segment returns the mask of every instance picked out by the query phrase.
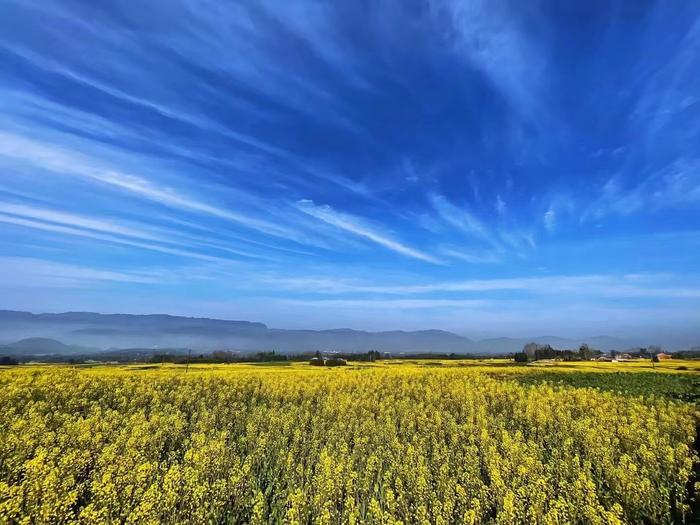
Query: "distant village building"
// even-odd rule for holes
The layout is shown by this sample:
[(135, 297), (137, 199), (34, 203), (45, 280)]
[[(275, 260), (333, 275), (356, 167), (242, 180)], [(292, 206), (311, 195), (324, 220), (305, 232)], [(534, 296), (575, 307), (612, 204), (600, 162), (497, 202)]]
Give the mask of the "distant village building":
[(317, 356), (313, 358), (308, 363), (313, 366), (325, 366), (330, 367), (341, 366), (345, 366), (348, 364), (346, 360), (339, 357), (332, 357), (326, 358)]
[(657, 359), (661, 360), (664, 359), (671, 359), (672, 357), (673, 356), (664, 352), (660, 352), (656, 354)]

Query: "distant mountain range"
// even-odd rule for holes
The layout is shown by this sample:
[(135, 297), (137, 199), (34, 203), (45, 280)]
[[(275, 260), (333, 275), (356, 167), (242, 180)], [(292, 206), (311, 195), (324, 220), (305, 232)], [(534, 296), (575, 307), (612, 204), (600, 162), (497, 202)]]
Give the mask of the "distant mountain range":
[(5, 341), (6, 345), (0, 345), (0, 354), (25, 355), (54, 354), (75, 354), (127, 348), (150, 349), (155, 351), (159, 348), (188, 348), (203, 352), (214, 350), (265, 351), (274, 350), (281, 353), (295, 353), (313, 351), (365, 352), (371, 350), (396, 353), (409, 352), (500, 354), (520, 351), (527, 342), (549, 343), (556, 348), (576, 348), (583, 342), (601, 350), (624, 349), (640, 343), (607, 336), (600, 336), (579, 340), (548, 336), (475, 340), (446, 331), (438, 330), (370, 332), (350, 329), (316, 330), (290, 330), (269, 328), (263, 323), (161, 315), (102, 314), (87, 312), (72, 312), (53, 314), (36, 314), (27, 312), (0, 310), (0, 341)]

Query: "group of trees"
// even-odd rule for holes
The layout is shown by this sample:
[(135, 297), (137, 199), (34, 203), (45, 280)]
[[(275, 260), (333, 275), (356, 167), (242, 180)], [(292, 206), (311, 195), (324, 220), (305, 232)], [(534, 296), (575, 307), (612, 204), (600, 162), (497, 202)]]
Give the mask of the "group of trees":
[(643, 347), (636, 349), (631, 349), (621, 352), (614, 350), (610, 352), (611, 357), (617, 357), (623, 354), (627, 354), (631, 357), (640, 358), (647, 358), (645, 359), (653, 358), (664, 351), (662, 349), (659, 345), (651, 345), (648, 347)]
[(546, 359), (561, 359), (565, 361), (570, 361), (589, 360), (594, 357), (601, 354), (601, 352), (591, 348), (586, 344), (582, 344), (578, 350), (560, 350), (554, 349), (551, 345), (547, 344), (542, 345), (537, 343), (532, 342), (525, 345), (522, 352), (514, 354), (515, 362), (525, 362)]
[(188, 354), (164, 354), (156, 353), (149, 359), (153, 363), (173, 363), (177, 364), (194, 363), (221, 363), (254, 362), (275, 362), (291, 360), (302, 360), (301, 358), (297, 359), (291, 359), (296, 356), (288, 356), (284, 354), (279, 354), (274, 351), (253, 353), (249, 354), (241, 354), (229, 351), (215, 351), (210, 354), (201, 354), (194, 355)]
[(700, 347), (694, 347), (688, 350), (677, 352), (674, 354), (677, 358), (684, 359), (700, 359)]
[[(379, 351), (371, 350), (371, 351), (360, 353), (342, 353), (334, 352), (330, 357), (335, 358), (346, 360), (369, 362), (374, 362), (378, 360), (382, 359), (382, 355)], [(323, 358), (322, 354), (319, 350), (315, 352), (315, 358)]]
[[(177, 364), (194, 363), (240, 363), (273, 362), (299, 362), (308, 361), (313, 355), (320, 357), (322, 352), (318, 351), (313, 354), (308, 353), (298, 354), (284, 354), (273, 351), (250, 353), (241, 353), (223, 350), (219, 350), (207, 354), (201, 353), (196, 354), (176, 353), (156, 353), (151, 356), (150, 363), (173, 363)], [(371, 362), (382, 359), (382, 355), (379, 351), (373, 350), (365, 353), (340, 353), (334, 352), (331, 356), (343, 359)]]

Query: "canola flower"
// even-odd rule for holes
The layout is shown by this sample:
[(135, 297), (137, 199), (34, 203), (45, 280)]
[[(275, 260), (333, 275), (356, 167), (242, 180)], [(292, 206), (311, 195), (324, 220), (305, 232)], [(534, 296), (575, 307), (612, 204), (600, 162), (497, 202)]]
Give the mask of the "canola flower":
[(485, 374), (481, 369), (427, 368), (408, 366), (314, 370), (303, 368), (265, 370), (233, 366), (184, 374), (181, 369), (115, 371), (108, 368), (78, 370), (61, 367), (0, 372), (0, 524), (202, 523), (365, 524), (669, 523), (688, 518), (687, 485), (695, 459), (692, 447), (699, 415), (694, 405), (658, 397), (626, 396), (615, 391), (538, 382), (531, 384)]

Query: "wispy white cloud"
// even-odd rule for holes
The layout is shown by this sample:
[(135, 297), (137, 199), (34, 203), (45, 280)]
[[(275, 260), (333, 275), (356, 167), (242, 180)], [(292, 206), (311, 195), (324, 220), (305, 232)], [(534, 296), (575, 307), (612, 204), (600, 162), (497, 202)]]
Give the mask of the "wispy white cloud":
[(43, 97), (31, 92), (5, 88), (0, 88), (0, 112), (5, 123), (12, 121), (24, 123), (33, 128), (40, 127), (39, 121), (45, 126), (55, 127), (66, 126), (79, 130), (83, 133), (113, 139), (133, 138), (137, 132), (143, 139), (146, 132), (143, 128), (135, 125), (131, 127), (124, 126), (114, 121), (80, 109), (59, 103), (46, 97)]
[[(641, 81), (643, 85), (631, 119), (636, 132), (641, 132), (645, 140), (645, 148), (650, 149), (656, 147), (655, 143), (660, 137), (661, 133), (670, 134), (675, 138), (681, 137), (685, 139), (681, 143), (698, 138), (700, 126), (688, 111), (691, 106), (697, 102), (697, 94), (700, 87), (697, 71), (700, 67), (700, 57), (697, 52), (700, 41), (700, 19), (696, 18), (685, 34), (678, 33), (679, 38), (671, 53), (665, 54), (661, 63), (650, 63), (646, 54), (640, 69), (642, 70)], [(661, 21), (653, 17), (664, 13), (662, 9), (657, 9), (650, 15), (650, 24), (654, 31), (650, 33), (648, 45), (658, 47), (657, 37), (655, 31), (666, 31), (655, 24)]]
[(68, 105), (32, 92), (0, 87), (0, 112), (2, 123), (7, 130), (12, 127), (30, 130), (30, 135), (35, 139), (44, 132), (54, 130), (68, 130), (74, 135), (86, 136), (99, 142), (113, 142), (117, 144), (146, 146), (150, 151), (157, 151), (169, 156), (191, 161), (195, 160), (217, 164), (228, 169), (245, 170), (253, 169), (256, 164), (254, 155), (243, 150), (238, 150), (234, 159), (214, 154), (203, 148), (194, 146), (184, 141), (171, 141), (165, 131), (134, 122), (128, 124)]
[[(513, 228), (515, 229), (498, 229), (496, 233), (501, 240), (508, 246), (513, 249), (519, 251), (536, 248), (536, 243), (534, 235), (532, 233)], [(523, 252), (519, 252), (521, 256)]]
[(54, 223), (76, 229), (97, 231), (103, 233), (178, 246), (190, 249), (201, 246), (249, 258), (265, 259), (266, 255), (256, 252), (232, 247), (209, 241), (208, 239), (177, 231), (168, 230), (161, 227), (149, 226), (145, 228), (142, 224), (136, 225), (108, 218), (99, 218), (40, 207), (0, 201), (0, 213), (50, 223)]
[(486, 305), (488, 301), (476, 300), (427, 299), (352, 299), (335, 299), (305, 300), (287, 299), (285, 300), (278, 300), (277, 303), (315, 308), (345, 308), (376, 309), (381, 310), (392, 309), (407, 310), (442, 309), (474, 309)]
[(538, 34), (534, 31), (526, 32), (526, 27), (531, 29), (532, 19), (529, 25), (518, 19), (514, 5), (507, 2), (476, 0), (461, 0), (451, 1), (434, 0), (430, 2), (436, 13), (446, 12), (451, 20), (453, 29), (445, 33), (454, 35), (454, 45), (470, 64), (482, 73), (485, 77), (510, 105), (513, 111), (526, 119), (533, 120), (549, 117), (542, 94), (546, 86), (547, 66), (544, 58), (546, 54), (541, 51), (536, 40), (532, 36)]
[(370, 90), (370, 86), (365, 79), (361, 62), (350, 42), (345, 42), (339, 27), (342, 21), (342, 16), (333, 4), (297, 3), (287, 3), (281, 4), (273, 0), (259, 3), (264, 6), (266, 13), (302, 40), (313, 53), (340, 77), (358, 87)]
[(643, 208), (646, 198), (643, 192), (623, 190), (617, 177), (612, 177), (602, 186), (599, 197), (587, 208), (583, 212), (581, 220), (585, 221), (591, 218), (598, 220), (608, 215), (628, 215), (637, 211)]
[(155, 276), (132, 272), (100, 269), (92, 267), (69, 264), (29, 257), (0, 256), (0, 285), (10, 288), (19, 286), (24, 287), (66, 287), (70, 288), (86, 286), (98, 282), (106, 282), (148, 284), (154, 284), (161, 281)]
[[(495, 228), (490, 226), (478, 217), (466, 206), (458, 206), (452, 203), (444, 196), (433, 193), (429, 195), (429, 200), (438, 217), (445, 223), (475, 239), (487, 244), (494, 250), (499, 253), (505, 252), (507, 248), (519, 252), (534, 248), (536, 244), (533, 234), (514, 226), (507, 228)], [(505, 203), (503, 203), (504, 208), (505, 212)]]
[(318, 293), (338, 294), (343, 293), (369, 293), (406, 295), (444, 293), (479, 293), (509, 291), (516, 291), (539, 295), (554, 295), (569, 294), (573, 296), (591, 296), (605, 298), (700, 298), (700, 280), (690, 284), (686, 278), (682, 283), (668, 275), (653, 274), (600, 275), (587, 275), (506, 278), (502, 279), (479, 279), (456, 281), (447, 281), (423, 284), (373, 284), (364, 282), (339, 280), (324, 278), (271, 278), (270, 283), (293, 290), (311, 289)]
[(298, 237), (297, 232), (265, 220), (256, 218), (244, 213), (210, 204), (185, 194), (176, 189), (155, 183), (143, 177), (124, 172), (107, 167), (83, 154), (29, 139), (15, 134), (0, 132), (0, 155), (22, 160), (60, 174), (78, 176), (133, 194), (137, 196), (172, 208), (211, 215), (274, 236), (293, 239)]
[(431, 204), (440, 217), (447, 223), (470, 235), (484, 240), (493, 241), (493, 239), (484, 223), (464, 207), (458, 207), (451, 203), (448, 199), (441, 195), (431, 194), (429, 197)]
[(21, 204), (2, 202), (0, 200), (0, 212), (4, 214), (15, 215), (47, 222), (52, 222), (84, 229), (93, 230), (130, 237), (134, 237), (148, 240), (159, 241), (163, 240), (160, 236), (144, 230), (131, 226), (126, 226), (118, 222), (80, 215), (54, 210)]
[(404, 244), (392, 238), (386, 233), (377, 230), (375, 227), (371, 226), (361, 219), (335, 210), (326, 205), (319, 206), (308, 200), (302, 200), (297, 203), (299, 210), (326, 223), (358, 236), (365, 238), (390, 250), (406, 256), (435, 264), (441, 263), (438, 259), (428, 254)]
[(555, 211), (551, 208), (544, 213), (543, 217), (543, 221), (546, 229), (553, 232), (556, 228), (557, 222), (557, 216)]
[(561, 221), (571, 216), (575, 213), (577, 208), (575, 199), (567, 192), (563, 192), (559, 191), (552, 194), (548, 197), (549, 204), (547, 209), (542, 216), (542, 223), (547, 231), (552, 232), (558, 229)]
[(8, 47), (16, 54), (33, 63), (42, 69), (61, 75), (74, 81), (102, 92), (110, 96), (136, 106), (152, 111), (170, 119), (212, 132), (222, 134), (242, 144), (256, 148), (269, 154), (287, 156), (288, 152), (280, 148), (241, 132), (222, 126), (217, 122), (205, 116), (180, 108), (171, 106), (140, 95), (131, 94), (125, 90), (106, 83), (88, 74), (77, 71), (61, 62), (47, 58), (29, 49), (17, 46)]
[(581, 220), (585, 222), (590, 219), (597, 220), (609, 215), (627, 216), (647, 210), (657, 211), (677, 206), (691, 206), (700, 203), (700, 158), (695, 159), (680, 159), (661, 169), (637, 183), (625, 186), (620, 176), (614, 176), (608, 179), (600, 189), (598, 197), (583, 212)]
[(500, 194), (497, 194), (496, 198), (495, 207), (496, 212), (500, 215), (505, 215), (507, 211), (508, 208), (505, 202), (502, 198)]
[(170, 247), (118, 237), (113, 235), (56, 224), (42, 222), (0, 213), (0, 223), (9, 224), (37, 230), (105, 241), (115, 244), (129, 246), (183, 257), (199, 259), (209, 261), (230, 261), (230, 258), (215, 256), (177, 248)]
[(446, 256), (459, 260), (474, 264), (490, 264), (503, 262), (501, 256), (487, 251), (467, 251), (460, 249), (445, 246), (441, 248), (440, 252)]

